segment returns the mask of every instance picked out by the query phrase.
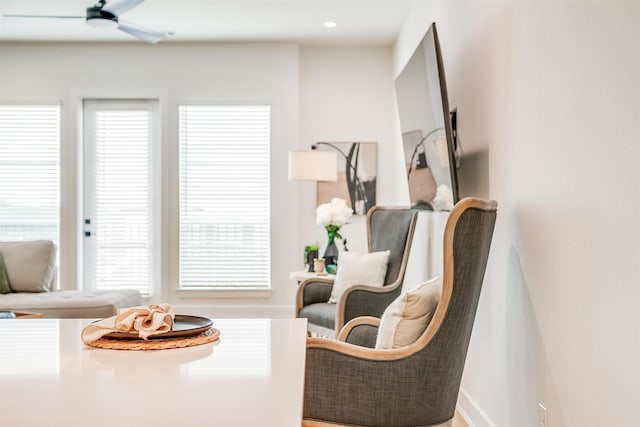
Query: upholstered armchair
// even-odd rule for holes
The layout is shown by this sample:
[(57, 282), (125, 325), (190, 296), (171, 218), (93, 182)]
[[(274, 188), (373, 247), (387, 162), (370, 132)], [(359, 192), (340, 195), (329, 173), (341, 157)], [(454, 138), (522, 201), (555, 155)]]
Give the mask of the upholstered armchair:
[(367, 215), (368, 252), (390, 251), (384, 286), (376, 287), (358, 284), (345, 291), (335, 304), (327, 302), (331, 295), (333, 283), (329, 280), (318, 278), (307, 279), (299, 285), (296, 301), (296, 317), (308, 318), (308, 330), (324, 337), (334, 337), (344, 324), (355, 317), (364, 316), (380, 317), (387, 306), (400, 294), (408, 260), (417, 218), (417, 212), (406, 208), (375, 207), (371, 208)]
[(341, 330), (337, 341), (311, 337), (307, 341), (306, 367), (303, 417), (303, 426), (339, 425), (385, 427), (449, 425), (454, 415), (462, 374), (489, 253), (496, 216), (496, 202), (469, 198), (461, 200), (452, 210), (446, 226), (444, 238), (444, 266), (441, 296), (432, 319), (420, 337), (410, 345), (394, 349), (374, 350), (379, 319), (370, 317), (354, 319)]

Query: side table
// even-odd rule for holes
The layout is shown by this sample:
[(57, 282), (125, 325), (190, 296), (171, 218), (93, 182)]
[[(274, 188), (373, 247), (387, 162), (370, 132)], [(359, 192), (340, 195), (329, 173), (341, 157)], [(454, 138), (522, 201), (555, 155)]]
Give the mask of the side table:
[(20, 312), (16, 311), (18, 312), (13, 312), (16, 314), (16, 318), (43, 318), (43, 314), (35, 312)]
[(16, 319), (37, 318), (43, 318), (43, 314), (41, 313), (34, 312), (14, 311), (10, 311), (7, 313), (12, 313), (14, 314)]
[(336, 276), (332, 274), (324, 273), (319, 274), (314, 272), (310, 272), (303, 270), (290, 273), (289, 278), (297, 281), (297, 284), (299, 284), (303, 281), (310, 278), (320, 278), (329, 280), (333, 282)]

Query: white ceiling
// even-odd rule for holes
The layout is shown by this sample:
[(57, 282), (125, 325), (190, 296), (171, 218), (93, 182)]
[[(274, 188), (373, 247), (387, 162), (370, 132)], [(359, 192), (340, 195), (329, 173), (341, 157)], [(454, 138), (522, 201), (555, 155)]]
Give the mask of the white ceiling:
[[(156, 30), (169, 30), (175, 33), (170, 41), (254, 41), (299, 42), (305, 44), (360, 44), (389, 45), (393, 43), (403, 23), (413, 1), (409, 0), (146, 0), (140, 5), (120, 17), (124, 20)], [(82, 19), (22, 18), (0, 17), (0, 40), (29, 41), (137, 41), (128, 35), (114, 29), (100, 29), (91, 27)], [(84, 16), (86, 8), (94, 4), (96, 0), (0, 0), (0, 14), (71, 15)], [(323, 28), (323, 21), (334, 20), (338, 26), (333, 29)]]

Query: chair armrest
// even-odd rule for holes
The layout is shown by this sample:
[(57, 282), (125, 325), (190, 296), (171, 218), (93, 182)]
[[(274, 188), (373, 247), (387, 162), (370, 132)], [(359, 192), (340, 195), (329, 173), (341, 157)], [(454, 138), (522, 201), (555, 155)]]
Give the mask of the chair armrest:
[(332, 291), (333, 285), (333, 279), (317, 278), (310, 278), (301, 282), (297, 290), (296, 303), (296, 317), (302, 307), (315, 303), (326, 302), (328, 301)]
[(374, 348), (377, 338), (377, 334), (380, 322), (380, 319), (368, 316), (362, 316), (351, 320), (341, 329), (338, 335), (337, 340), (364, 347)]
[(346, 323), (355, 318), (363, 316), (380, 317), (388, 305), (400, 294), (401, 288), (399, 284), (394, 286), (375, 287), (364, 285), (358, 285), (348, 288), (337, 302), (336, 313), (336, 330), (339, 331)]

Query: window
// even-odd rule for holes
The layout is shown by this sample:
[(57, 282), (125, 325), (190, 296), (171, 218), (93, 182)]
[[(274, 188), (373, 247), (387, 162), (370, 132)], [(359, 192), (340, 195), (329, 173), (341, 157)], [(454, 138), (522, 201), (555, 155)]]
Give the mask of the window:
[(58, 105), (0, 105), (0, 240), (31, 240), (42, 239), (51, 240), (58, 244), (59, 238), (59, 170), (60, 110)]
[(269, 171), (270, 149), (270, 108), (266, 106), (201, 106), (190, 105), (179, 108), (179, 150), (180, 244), (179, 249), (180, 289), (207, 288), (268, 288), (270, 273), (270, 196)]

